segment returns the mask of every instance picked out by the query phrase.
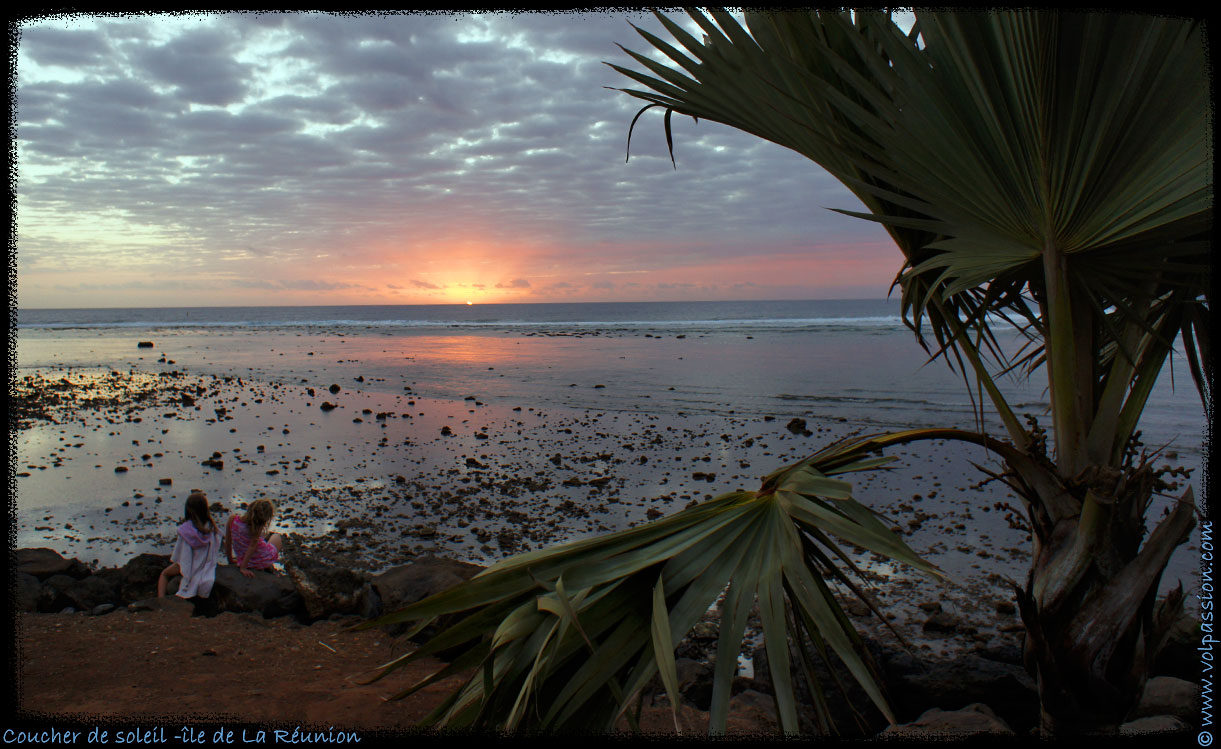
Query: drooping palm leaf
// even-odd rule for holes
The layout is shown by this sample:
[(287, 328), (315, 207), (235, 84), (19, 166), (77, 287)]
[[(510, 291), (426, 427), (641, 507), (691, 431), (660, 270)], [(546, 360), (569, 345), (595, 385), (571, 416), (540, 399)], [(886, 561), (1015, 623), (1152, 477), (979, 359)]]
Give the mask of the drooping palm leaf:
[[(1147, 325), (1129, 302), (1178, 290), (1176, 304), (1207, 309), (1208, 245), (1199, 241), (1211, 224), (1211, 164), (1202, 41), (1197, 26), (1166, 18), (1108, 13), (1017, 12), (917, 13), (918, 33), (904, 34), (885, 13), (747, 12), (745, 30), (727, 12), (689, 13), (707, 35), (702, 43), (659, 14), (686, 54), (645, 31), (641, 35), (676, 64), (674, 69), (628, 51), (655, 76), (611, 65), (650, 90), (624, 89), (626, 93), (667, 110), (723, 123), (796, 150), (828, 170), (864, 202), (867, 212), (841, 211), (884, 224), (907, 260), (899, 277), (904, 317), (919, 335), (926, 319), (941, 352), (948, 349), (979, 379), (1015, 443), (1023, 444), (1024, 434), (980, 357), (984, 350), (967, 335), (974, 329), (995, 361), (1011, 366), (990, 335), (999, 313), (1013, 312), (1015, 320), (1031, 320), (1027, 299), (1036, 304), (1050, 358), (1036, 348), (1024, 361), (1048, 365), (1059, 443), (1066, 470), (1085, 460), (1078, 453), (1101, 396), (1105, 374), (1079, 352), (1084, 304), (1117, 309), (1114, 324), (1088, 333), (1115, 342), (1126, 324)], [(1205, 393), (1195, 315), (1167, 333), (1184, 333), (1194, 378)]]
[[(468, 681), (425, 721), (434, 726), (589, 731), (610, 730), (656, 674), (677, 706), (674, 646), (720, 599), (721, 615), (711, 713), (712, 731), (725, 731), (730, 683), (734, 677), (748, 612), (757, 601), (772, 671), (782, 731), (797, 731), (797, 703), (789, 670), (789, 639), (804, 664), (833, 653), (888, 719), (893, 718), (868, 655), (824, 578), (844, 575), (828, 562), (834, 557), (849, 558), (828, 536), (938, 575), (851, 494), (851, 483), (832, 477), (875, 468), (887, 462), (873, 453), (893, 441), (889, 436), (844, 441), (766, 477), (760, 490), (732, 492), (637, 528), (510, 557), (459, 586), (372, 621), (367, 626), (413, 621), (427, 623), (447, 614), (465, 617), (413, 652), (383, 666), (382, 676), (418, 658), (443, 651), (460, 652), (449, 667), (396, 696), (402, 697), (461, 670), (473, 670)], [(788, 624), (794, 619), (802, 624), (796, 632)]]

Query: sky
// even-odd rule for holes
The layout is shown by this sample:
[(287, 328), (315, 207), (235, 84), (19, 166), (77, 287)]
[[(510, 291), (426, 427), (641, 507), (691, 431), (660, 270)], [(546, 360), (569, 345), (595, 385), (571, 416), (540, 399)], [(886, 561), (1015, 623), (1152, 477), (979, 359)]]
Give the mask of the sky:
[(884, 298), (902, 261), (881, 227), (827, 209), (860, 210), (860, 202), (819, 167), (795, 152), (716, 123), (673, 117), (675, 169), (667, 152), (660, 107), (646, 112), (637, 123), (626, 163), (628, 126), (643, 103), (613, 88), (641, 88), (603, 62), (641, 69), (617, 45), (643, 53), (653, 50), (631, 23), (670, 39), (656, 19), (642, 12), (505, 14), (329, 15), (325, 14), (85, 15), (25, 18), (19, 26), (15, 74), (17, 306), (24, 308)]

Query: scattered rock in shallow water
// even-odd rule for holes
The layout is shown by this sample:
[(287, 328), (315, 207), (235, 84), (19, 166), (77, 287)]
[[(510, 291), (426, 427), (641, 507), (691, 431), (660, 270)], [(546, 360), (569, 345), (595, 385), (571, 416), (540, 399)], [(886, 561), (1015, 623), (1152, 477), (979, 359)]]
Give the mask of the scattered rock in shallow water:
[(960, 623), (958, 616), (942, 611), (936, 611), (923, 625), (924, 632), (935, 632), (952, 633), (958, 631)]
[(801, 418), (793, 418), (786, 426), (787, 430), (795, 434), (801, 434), (807, 431), (806, 421)]
[(137, 344), (137, 348), (154, 348), (154, 342), (148, 341), (142, 341)]
[(324, 401), (319, 408), (324, 411), (329, 411), (335, 409), (336, 405), (328, 401)]
[(337, 384), (333, 384), (329, 387), (329, 391), (333, 394), (337, 394), (342, 388)]

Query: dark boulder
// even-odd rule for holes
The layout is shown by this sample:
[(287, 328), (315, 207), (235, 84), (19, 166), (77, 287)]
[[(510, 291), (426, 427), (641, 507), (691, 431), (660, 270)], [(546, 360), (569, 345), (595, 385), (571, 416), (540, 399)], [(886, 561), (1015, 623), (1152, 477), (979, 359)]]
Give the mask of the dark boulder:
[[(380, 608), (382, 615), (392, 613), (420, 600), (453, 587), (469, 579), (483, 570), (481, 566), (426, 555), (407, 564), (392, 568), (372, 577), (372, 586), (381, 604)], [(421, 631), (415, 639), (426, 640), (456, 620), (443, 616), (436, 624)], [(409, 630), (413, 623), (402, 622), (389, 625), (387, 629), (392, 635), (397, 636)], [(437, 653), (443, 660), (453, 652)]]
[(35, 576), (18, 571), (14, 584), (14, 602), (18, 612), (38, 612), (39, 595), (43, 586)]
[(431, 556), (424, 556), (409, 563), (389, 569), (373, 577), (372, 582), (382, 602), (383, 611), (390, 612), (398, 610), (429, 596), (446, 590), (469, 579), (485, 569), (477, 565)]
[(292, 581), (287, 576), (261, 570), (255, 572), (252, 578), (245, 577), (236, 565), (218, 565), (211, 598), (215, 599), (216, 609), (220, 611), (245, 612), (258, 612), (265, 618), (274, 618), (282, 616), (304, 614), (303, 600)]
[(66, 592), (77, 583), (77, 579), (64, 574), (56, 574), (46, 578), (43, 582), (37, 598), (37, 611), (45, 613), (52, 613), (61, 611), (65, 608), (74, 606)]
[(920, 715), (918, 719), (912, 722), (887, 727), (880, 735), (887, 738), (896, 737), (911, 739), (943, 740), (953, 738), (994, 736), (1015, 736), (1014, 731), (992, 710), (986, 705), (979, 703), (973, 703), (957, 710), (945, 710), (933, 708)]
[(307, 615), (311, 619), (325, 618), (335, 614), (360, 614), (374, 608), (367, 599), (373, 595), (371, 585), (365, 576), (346, 568), (323, 565), (299, 553), (284, 559), (285, 570), (301, 598)]
[(127, 603), (156, 596), (157, 581), (162, 571), (171, 564), (169, 555), (143, 553), (131, 559), (115, 573), (117, 578), (113, 583), (119, 603)]
[(706, 711), (710, 709), (714, 679), (714, 671), (712, 666), (708, 663), (680, 657), (675, 663), (678, 680), (678, 688), (680, 693), (685, 700), (700, 710)]
[(63, 592), (71, 605), (78, 610), (91, 610), (103, 604), (113, 603), (115, 598), (115, 591), (113, 585), (103, 575), (93, 575), (68, 586)]
[(86, 577), (90, 574), (89, 568), (77, 559), (66, 559), (57, 552), (48, 548), (28, 548), (15, 551), (16, 572), (32, 575), (42, 581), (54, 575), (64, 574), (79, 579)]
[(1039, 721), (1039, 704), (1036, 684), (1022, 667), (989, 659), (975, 654), (966, 654), (953, 660), (928, 664), (922, 669), (912, 669), (910, 663), (902, 659), (895, 663), (888, 659), (882, 662), (893, 707), (900, 720), (908, 720), (931, 709), (974, 704), (984, 695), (991, 710), (1018, 734), (1023, 735)]

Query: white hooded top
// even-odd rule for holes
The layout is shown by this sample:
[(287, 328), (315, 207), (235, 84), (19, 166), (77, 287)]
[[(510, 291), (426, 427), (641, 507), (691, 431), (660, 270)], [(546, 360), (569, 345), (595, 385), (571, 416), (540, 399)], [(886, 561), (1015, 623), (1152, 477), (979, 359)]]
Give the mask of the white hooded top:
[(191, 521), (186, 521), (178, 529), (178, 535), (175, 547), (171, 556), (171, 561), (179, 565), (182, 576), (176, 595), (183, 598), (188, 598), (196, 596), (207, 597), (210, 593), (214, 583), (217, 563), (222, 541), (222, 537), (218, 531), (205, 535), (198, 530)]

